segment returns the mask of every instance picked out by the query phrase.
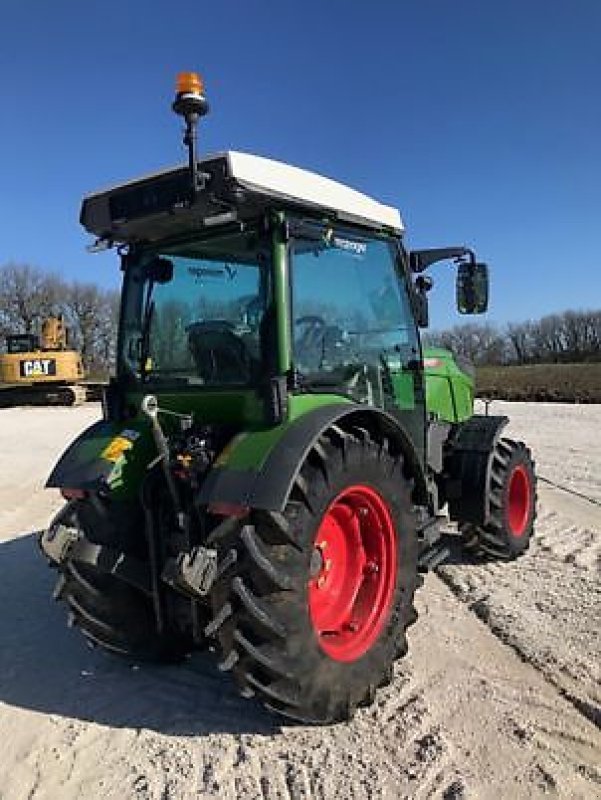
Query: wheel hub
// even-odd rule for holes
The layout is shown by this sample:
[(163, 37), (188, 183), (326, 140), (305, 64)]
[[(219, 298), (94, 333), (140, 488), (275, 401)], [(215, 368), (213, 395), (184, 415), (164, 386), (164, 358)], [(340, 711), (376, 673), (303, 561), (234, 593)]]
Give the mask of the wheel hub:
[(365, 654), (375, 642), (388, 618), (394, 592), (396, 573), (396, 534), (390, 510), (381, 495), (370, 487), (357, 485), (343, 490), (330, 505), (323, 517), (316, 536), (311, 560), (308, 593), (311, 619), (322, 649), (334, 660), (353, 661)]
[(514, 468), (509, 477), (507, 495), (507, 519), (509, 528), (512, 535), (518, 537), (522, 536), (525, 532), (527, 528), (530, 514), (531, 496), (532, 491), (530, 478), (524, 466), (520, 464)]

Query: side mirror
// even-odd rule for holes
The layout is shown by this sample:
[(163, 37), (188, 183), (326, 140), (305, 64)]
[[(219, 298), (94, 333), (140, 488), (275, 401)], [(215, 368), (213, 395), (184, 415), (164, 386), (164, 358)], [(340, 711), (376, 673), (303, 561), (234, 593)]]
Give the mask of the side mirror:
[(162, 257), (154, 257), (145, 267), (145, 272), (148, 279), (157, 284), (165, 284), (170, 282), (173, 277), (173, 262), (169, 259)]
[(488, 307), (489, 286), (488, 267), (485, 263), (464, 263), (459, 264), (456, 285), (456, 292), (457, 310), (462, 314), (478, 314), (486, 312)]

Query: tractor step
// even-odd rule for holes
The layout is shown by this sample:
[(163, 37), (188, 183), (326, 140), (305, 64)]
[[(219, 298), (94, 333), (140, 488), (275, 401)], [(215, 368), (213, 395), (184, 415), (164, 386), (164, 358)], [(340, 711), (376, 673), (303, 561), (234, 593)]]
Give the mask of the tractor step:
[(445, 562), (450, 556), (450, 551), (449, 547), (441, 542), (440, 542), (421, 553), (418, 562), (418, 571), (424, 573), (433, 570)]
[(418, 540), (423, 548), (428, 548), (440, 541), (442, 535), (441, 530), (441, 526), (447, 523), (449, 519), (444, 515), (429, 517), (418, 526), (417, 530)]
[(450, 549), (444, 542), (442, 536), (441, 525), (447, 522), (446, 516), (436, 516), (428, 519), (418, 528), (418, 540), (420, 549), (420, 553), (418, 559), (418, 570), (421, 572), (427, 572), (434, 569), (448, 559), (450, 555)]

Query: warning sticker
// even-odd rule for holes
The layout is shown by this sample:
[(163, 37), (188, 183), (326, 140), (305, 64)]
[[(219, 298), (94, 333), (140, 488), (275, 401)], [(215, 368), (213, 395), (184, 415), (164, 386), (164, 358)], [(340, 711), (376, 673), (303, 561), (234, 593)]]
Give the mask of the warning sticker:
[(110, 442), (101, 454), (102, 458), (113, 463), (117, 462), (123, 455), (127, 451), (133, 447), (133, 442), (129, 439), (122, 436), (117, 436)]

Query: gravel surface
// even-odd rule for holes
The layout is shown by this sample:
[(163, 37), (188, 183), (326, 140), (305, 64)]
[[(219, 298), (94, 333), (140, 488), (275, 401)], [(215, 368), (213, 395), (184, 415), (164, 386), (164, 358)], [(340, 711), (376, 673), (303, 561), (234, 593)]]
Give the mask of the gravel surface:
[(99, 415), (96, 405), (77, 409), (10, 409), (0, 411), (0, 728), (3, 735), (0, 763), (0, 800), (94, 798), (154, 800), (205, 798), (285, 800), (301, 798), (547, 798), (601, 798), (601, 633), (601, 506), (578, 495), (601, 501), (601, 457), (595, 444), (601, 429), (601, 407), (497, 402), (490, 411), (510, 415), (512, 435), (526, 439), (533, 450), (541, 476), (578, 494), (572, 494), (547, 483), (540, 484), (537, 532), (528, 555), (511, 564), (470, 563), (454, 544), (451, 562), (427, 578), (417, 603), (420, 619), (410, 632), (410, 654), (397, 668), (394, 681), (371, 708), (360, 711), (351, 724), (322, 728), (283, 724), (250, 701), (238, 699), (227, 676), (220, 675), (210, 654), (197, 654), (181, 668), (133, 666), (87, 648), (78, 632), (66, 628), (64, 610), (49, 599), (54, 577), (37, 552), (31, 533), (45, 524), (59, 502), (56, 493), (41, 488), (48, 471), (65, 444)]

